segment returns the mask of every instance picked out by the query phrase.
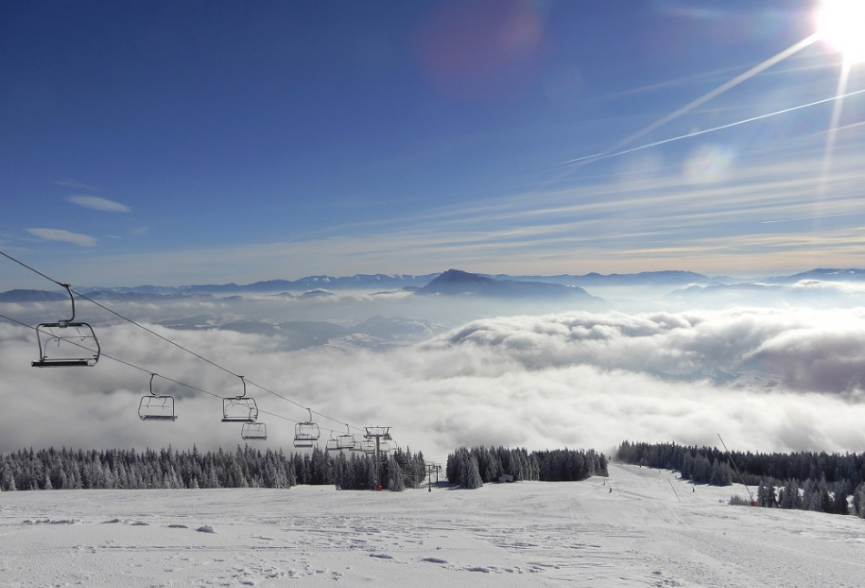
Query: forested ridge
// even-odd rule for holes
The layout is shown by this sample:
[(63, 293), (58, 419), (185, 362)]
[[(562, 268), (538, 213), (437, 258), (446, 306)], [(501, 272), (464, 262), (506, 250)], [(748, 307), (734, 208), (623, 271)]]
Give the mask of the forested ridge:
[(739, 469), (735, 480), (759, 487), (755, 499), (759, 506), (810, 510), (838, 514), (855, 514), (865, 519), (865, 455), (848, 453), (843, 455), (812, 452), (777, 453), (723, 452), (713, 447), (684, 446), (673, 443), (659, 444), (625, 442), (619, 446), (615, 459), (624, 463), (679, 471), (682, 478), (695, 482), (724, 486), (733, 483), (732, 465)]
[[(286, 454), (281, 450), (260, 450), (249, 446), (237, 447), (236, 451), (201, 452), (197, 450), (177, 451), (170, 447), (162, 449), (138, 451), (131, 449), (89, 450), (60, 449), (20, 450), (0, 456), (0, 490), (94, 489), (195, 488), (289, 488), (297, 484), (318, 485), (334, 484), (343, 489), (367, 489), (375, 487), (376, 462), (374, 456), (357, 454), (333, 456), (317, 448), (307, 453)], [(381, 485), (395, 491), (416, 486), (426, 473), (423, 455), (397, 449), (388, 456), (381, 456), (378, 466)]]

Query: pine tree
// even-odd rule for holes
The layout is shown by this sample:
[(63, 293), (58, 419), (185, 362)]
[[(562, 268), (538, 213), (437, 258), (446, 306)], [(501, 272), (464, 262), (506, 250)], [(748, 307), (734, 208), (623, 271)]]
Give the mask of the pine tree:
[(855, 514), (860, 518), (865, 519), (865, 482), (860, 483), (855, 492), (853, 502), (855, 510)]
[(846, 480), (835, 482), (833, 489), (832, 513), (837, 514), (846, 515), (850, 514), (848, 499), (849, 491), (849, 485)]
[(7, 491), (16, 491), (17, 489), (15, 477), (13, 471), (13, 463), (11, 457), (6, 456), (0, 464), (0, 490)]
[(392, 456), (388, 461), (388, 489), (391, 491), (400, 492), (405, 490), (405, 483), (402, 471), (397, 460)]
[(477, 459), (472, 455), (465, 463), (465, 471), (461, 474), (462, 482), (462, 487), (468, 489), (476, 489), (483, 486), (483, 482), (480, 473)]

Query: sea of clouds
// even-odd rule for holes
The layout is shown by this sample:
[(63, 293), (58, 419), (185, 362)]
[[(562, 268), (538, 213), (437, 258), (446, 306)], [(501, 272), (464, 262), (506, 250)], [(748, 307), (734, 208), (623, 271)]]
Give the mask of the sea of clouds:
[[(37, 369), (29, 366), (38, 353), (33, 329), (0, 320), (0, 453), (28, 447), (227, 447), (242, 444), (239, 425), (221, 423), (222, 398), (241, 394), (245, 375), (248, 394), (256, 399), (270, 437), (260, 446), (290, 450), (295, 422), (308, 420), (308, 406), (323, 429), (323, 439), (368, 425), (391, 426), (395, 441), (439, 462), (458, 445), (526, 446), (530, 449), (580, 447), (610, 452), (623, 440), (717, 445), (719, 433), (731, 448), (758, 451), (865, 451), (865, 308), (739, 307), (708, 310), (638, 312), (562, 310), (537, 314), (496, 314), (500, 309), (470, 301), (467, 309), (398, 295), (387, 301), (360, 296), (311, 301), (242, 298), (117, 305), (118, 311), (166, 339), (110, 315), (97, 325), (104, 356), (94, 368)], [(389, 309), (391, 340), (353, 331), (341, 337), (288, 344), (296, 332), (279, 327), (319, 329), (324, 318), (351, 331), (353, 325)], [(155, 392), (175, 395), (178, 420), (172, 423), (141, 422), (136, 414), (140, 398), (147, 393), (152, 372)], [(33, 319), (52, 305), (6, 305), (1, 313)], [(243, 332), (225, 326), (245, 320)], [(255, 323), (276, 326), (256, 332)], [(412, 337), (399, 337), (401, 323)]]

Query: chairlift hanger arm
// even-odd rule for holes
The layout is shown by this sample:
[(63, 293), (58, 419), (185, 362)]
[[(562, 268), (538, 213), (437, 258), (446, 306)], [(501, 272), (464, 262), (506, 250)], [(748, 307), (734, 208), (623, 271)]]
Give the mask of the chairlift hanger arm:
[(62, 323), (73, 323), (75, 318), (75, 300), (71, 288), (71, 284), (61, 284), (67, 291), (70, 297), (72, 314), (71, 318), (66, 321), (59, 321)]

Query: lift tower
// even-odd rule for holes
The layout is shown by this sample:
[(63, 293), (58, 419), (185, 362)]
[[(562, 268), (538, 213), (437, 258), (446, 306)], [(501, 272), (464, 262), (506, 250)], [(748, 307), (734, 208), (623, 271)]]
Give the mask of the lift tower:
[(389, 432), (390, 427), (374, 426), (372, 427), (365, 427), (366, 432), (365, 437), (366, 439), (375, 440), (375, 479), (376, 489), (381, 488), (380, 471), (380, 457), (382, 441), (389, 442), (392, 438)]

